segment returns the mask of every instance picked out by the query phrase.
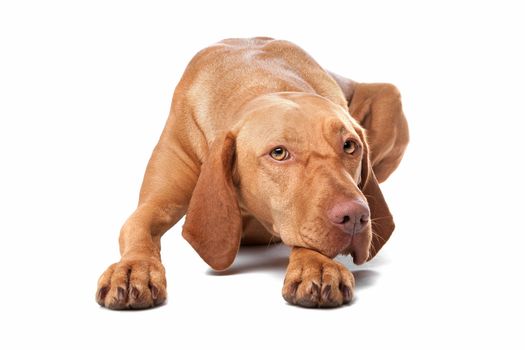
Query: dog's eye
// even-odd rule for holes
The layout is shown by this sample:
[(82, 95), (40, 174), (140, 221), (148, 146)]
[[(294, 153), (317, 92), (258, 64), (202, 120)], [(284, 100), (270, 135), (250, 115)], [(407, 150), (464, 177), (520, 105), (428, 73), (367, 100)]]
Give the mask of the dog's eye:
[(346, 140), (343, 145), (344, 151), (345, 153), (349, 154), (353, 154), (357, 149), (358, 145), (354, 141), (350, 140)]
[(282, 147), (276, 147), (270, 152), (270, 156), (274, 159), (280, 161), (282, 161), (288, 159), (289, 155), (289, 153), (286, 148)]

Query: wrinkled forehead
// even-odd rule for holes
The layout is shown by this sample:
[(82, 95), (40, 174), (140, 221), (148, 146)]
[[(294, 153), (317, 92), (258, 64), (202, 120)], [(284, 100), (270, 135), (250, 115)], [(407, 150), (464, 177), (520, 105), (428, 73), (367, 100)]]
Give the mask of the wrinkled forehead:
[(324, 143), (332, 138), (339, 139), (338, 135), (359, 137), (354, 128), (354, 124), (347, 111), (326, 99), (319, 96), (290, 93), (265, 95), (251, 102), (244, 112), (246, 116), (246, 120), (239, 133), (239, 137), (251, 139), (251, 143), (274, 144), (302, 143), (307, 142), (310, 144)]

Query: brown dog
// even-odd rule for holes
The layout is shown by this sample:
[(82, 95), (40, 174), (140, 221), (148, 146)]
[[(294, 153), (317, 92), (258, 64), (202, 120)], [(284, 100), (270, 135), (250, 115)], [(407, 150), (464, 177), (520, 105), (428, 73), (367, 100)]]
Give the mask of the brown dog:
[(160, 257), (160, 240), (162, 235), (186, 214), (183, 236), (213, 269), (223, 270), (232, 264), (241, 243), (259, 244), (280, 240), (293, 247), (282, 293), (289, 303), (310, 307), (334, 307), (351, 301), (355, 279), (344, 266), (331, 259), (340, 254), (351, 254), (356, 265), (371, 259), (388, 239), (394, 228), (393, 220), (378, 185), (397, 168), (408, 142), (408, 127), (402, 111), (399, 92), (392, 84), (358, 84), (324, 70), (304, 51), (292, 43), (268, 38), (225, 40), (201, 51), (192, 59), (175, 91), (168, 121), (148, 164), (137, 209), (125, 223), (120, 234), (121, 261), (110, 266), (99, 279), (96, 297), (99, 304), (112, 309), (145, 308), (163, 303), (166, 298), (165, 272)]

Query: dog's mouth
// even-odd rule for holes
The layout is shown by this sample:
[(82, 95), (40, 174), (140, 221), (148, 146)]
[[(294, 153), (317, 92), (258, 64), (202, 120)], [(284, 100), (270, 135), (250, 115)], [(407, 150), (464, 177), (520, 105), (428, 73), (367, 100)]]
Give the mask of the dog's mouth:
[(352, 256), (353, 262), (354, 264), (359, 265), (363, 264), (368, 260), (371, 244), (371, 237), (372, 235), (370, 227), (366, 227), (363, 231), (355, 235), (352, 235), (352, 239), (350, 245), (340, 254)]
[(370, 228), (366, 227), (363, 231), (357, 234), (348, 234), (336, 228), (329, 229), (325, 234), (320, 234), (313, 236), (306, 233), (301, 233), (301, 240), (305, 243), (306, 247), (317, 251), (326, 256), (333, 258), (339, 255), (351, 256), (354, 264), (359, 265), (365, 263), (368, 259), (371, 242), (371, 235)]
[(370, 247), (359, 248), (359, 249), (351, 245), (344, 251), (340, 253), (343, 255), (347, 255), (351, 256), (354, 264), (356, 265), (360, 265), (364, 263), (368, 260), (369, 252)]
[(323, 229), (311, 226), (303, 226), (297, 235), (290, 235), (286, 234), (286, 230), (282, 233), (275, 224), (271, 226), (272, 228), (272, 234), (281, 238), (283, 243), (290, 246), (295, 246), (302, 247), (314, 250), (328, 257), (333, 258), (339, 255), (351, 256), (354, 264), (359, 265), (365, 263), (368, 259), (371, 242), (371, 229), (368, 225), (360, 232), (356, 234), (352, 234), (346, 233), (336, 227), (329, 225), (322, 225)]
[(300, 236), (306, 247), (317, 251), (326, 256), (333, 258), (351, 248), (353, 239), (352, 235), (347, 234), (335, 228), (328, 230), (319, 232), (311, 231), (300, 232)]

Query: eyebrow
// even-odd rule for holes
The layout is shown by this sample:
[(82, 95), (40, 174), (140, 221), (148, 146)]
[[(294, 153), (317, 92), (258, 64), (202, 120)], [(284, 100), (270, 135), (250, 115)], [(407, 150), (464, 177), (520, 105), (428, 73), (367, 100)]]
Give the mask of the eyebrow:
[(337, 120), (332, 120), (328, 123), (324, 125), (322, 132), (323, 130), (323, 136), (326, 141), (330, 144), (331, 144), (333, 140), (334, 139), (329, 136), (335, 133), (339, 135), (343, 135), (344, 133), (348, 131), (342, 122), (341, 122)]
[(279, 142), (284, 142), (289, 143), (287, 142), (303, 143), (303, 138), (301, 133), (294, 128), (285, 127), (278, 131), (269, 129), (264, 131), (261, 138), (263, 139), (265, 144)]
[(273, 138), (269, 138), (265, 141), (266, 145), (271, 145), (275, 146), (282, 145), (284, 146), (289, 145), (294, 146), (301, 145), (305, 144), (306, 141), (298, 135), (299, 136), (290, 137), (285, 135), (281, 135)]

